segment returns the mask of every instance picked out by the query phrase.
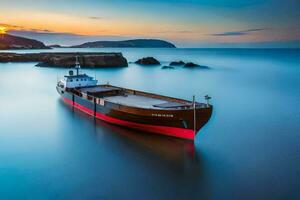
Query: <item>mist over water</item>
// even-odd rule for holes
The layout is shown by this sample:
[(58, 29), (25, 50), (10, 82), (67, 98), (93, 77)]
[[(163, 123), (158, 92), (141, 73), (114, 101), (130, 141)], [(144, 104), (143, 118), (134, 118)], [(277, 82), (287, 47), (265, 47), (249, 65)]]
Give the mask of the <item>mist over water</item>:
[[(0, 63), (0, 199), (299, 199), (300, 144), (300, 50), (259, 49), (55, 49), (49, 51), (91, 51), (122, 52), (129, 62), (133, 62), (142, 57), (153, 56), (162, 62), (162, 66), (176, 60), (190, 61), (210, 67), (210, 70), (188, 69), (179, 66), (172, 70), (164, 70), (159, 66), (141, 66), (131, 63), (125, 68), (103, 69), (83, 69), (82, 71), (98, 78), (99, 82), (181, 98), (191, 99), (194, 94), (199, 102), (203, 101), (206, 94), (211, 95), (214, 108), (213, 116), (203, 129), (197, 135), (194, 143), (186, 142), (176, 139), (130, 130), (98, 121), (87, 115), (72, 109), (61, 101), (55, 89), (57, 78), (67, 73), (69, 69), (43, 68), (33, 66), (37, 63)], [(18, 52), (39, 52), (30, 50)]]

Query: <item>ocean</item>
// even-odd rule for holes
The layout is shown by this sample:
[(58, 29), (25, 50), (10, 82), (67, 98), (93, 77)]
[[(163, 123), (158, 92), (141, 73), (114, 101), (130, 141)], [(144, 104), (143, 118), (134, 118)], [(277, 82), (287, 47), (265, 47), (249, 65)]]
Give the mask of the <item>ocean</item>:
[[(212, 118), (197, 135), (193, 143), (163, 136), (153, 135), (116, 126), (95, 120), (86, 114), (73, 110), (62, 102), (55, 88), (57, 79), (67, 73), (68, 69), (34, 67), (35, 63), (0, 63), (0, 199), (155, 199), (300, 199), (299, 183), (300, 164), (300, 49), (124, 49), (62, 49), (43, 50), (45, 51), (73, 51), (122, 52), (130, 63), (128, 67), (104, 69), (81, 69), (86, 73), (96, 77), (99, 82), (181, 98), (190, 99), (195, 95), (198, 102), (204, 101), (205, 94), (211, 96), (214, 109)], [(171, 61), (189, 61), (210, 67), (210, 69), (189, 69), (179, 66), (174, 69), (160, 69)], [(137, 59), (151, 55), (161, 61), (162, 66), (140, 66), (133, 63)], [(27, 50), (11, 52), (39, 52), (42, 50)]]

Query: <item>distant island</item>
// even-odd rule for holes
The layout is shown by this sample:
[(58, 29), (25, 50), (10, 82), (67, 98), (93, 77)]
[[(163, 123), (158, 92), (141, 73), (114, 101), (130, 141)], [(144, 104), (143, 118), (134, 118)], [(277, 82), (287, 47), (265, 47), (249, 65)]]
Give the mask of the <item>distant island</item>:
[(71, 46), (62, 46), (58, 44), (46, 46), (44, 43), (39, 41), (22, 37), (12, 35), (8, 34), (0, 34), (0, 50), (19, 49), (40, 49), (63, 48), (175, 48), (177, 47), (173, 44), (169, 42), (163, 40), (153, 39), (138, 39), (119, 41), (104, 41), (88, 42), (83, 44)]
[(45, 44), (39, 41), (22, 37), (15, 36), (7, 34), (1, 34), (0, 37), (0, 50), (15, 49), (50, 49)]
[(153, 39), (134, 39), (134, 40), (114, 41), (103, 41), (89, 42), (79, 45), (71, 46), (71, 48), (175, 48), (177, 47), (173, 44), (169, 42), (163, 40)]

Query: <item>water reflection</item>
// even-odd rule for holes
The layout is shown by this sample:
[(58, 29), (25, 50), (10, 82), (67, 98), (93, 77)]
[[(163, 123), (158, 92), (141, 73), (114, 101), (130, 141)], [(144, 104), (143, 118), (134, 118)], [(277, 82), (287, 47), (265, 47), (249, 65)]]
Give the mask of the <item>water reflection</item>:
[(112, 142), (113, 140), (123, 142), (128, 145), (128, 148), (132, 148), (132, 150), (139, 151), (147, 151), (152, 153), (162, 158), (172, 162), (179, 163), (195, 163), (197, 160), (197, 153), (195, 147), (194, 141), (183, 140), (175, 138), (134, 130), (119, 126), (110, 124), (94, 118), (66, 104), (60, 99), (59, 102), (61, 105), (66, 107), (68, 111), (73, 113), (73, 117), (80, 117), (76, 120), (89, 120), (91, 125), (94, 130), (94, 134), (97, 140), (102, 143), (105, 139), (106, 142)]
[(182, 141), (164, 136), (154, 135), (150, 133), (126, 129), (122, 127), (115, 126), (95, 119), (95, 125), (101, 126), (107, 129), (108, 134), (113, 134), (114, 139), (121, 140), (129, 140), (130, 144), (135, 146), (136, 149), (143, 149), (151, 152), (165, 159), (176, 162), (181, 162), (184, 160), (194, 160), (196, 152), (195, 151), (195, 147), (193, 142), (186, 141)]
[[(131, 186), (131, 188), (144, 186), (140, 182), (140, 178), (145, 177), (143, 181), (148, 181), (147, 185), (155, 185), (160, 188), (169, 188), (160, 196), (166, 198), (176, 198), (183, 199), (187, 196), (193, 197), (201, 195), (207, 199), (211, 199), (211, 186), (207, 180), (209, 178), (208, 165), (193, 142), (164, 136), (137, 131), (114, 125), (96, 119), (67, 105), (62, 100), (58, 100), (59, 108), (68, 115), (68, 119), (72, 118), (72, 124), (83, 123), (84, 125), (80, 124), (80, 127), (84, 127), (89, 130), (80, 130), (80, 137), (77, 133), (73, 133), (76, 138), (82, 140), (81, 149), (86, 145), (87, 137), (91, 136), (90, 140), (95, 141), (102, 151), (91, 152), (91, 144), (89, 144), (89, 154), (99, 154), (94, 156), (93, 165), (97, 166), (100, 165), (103, 171), (104, 166), (102, 162), (111, 162), (109, 168), (116, 164), (123, 170), (114, 174), (110, 174), (108, 178), (116, 181), (122, 172), (126, 172), (130, 180), (126, 179), (126, 183)], [(149, 188), (146, 193), (154, 198), (157, 191), (153, 193), (153, 189)], [(127, 191), (130, 195), (129, 199), (133, 198), (137, 193), (131, 189)], [(118, 156), (119, 162), (114, 161), (114, 155)], [(177, 186), (180, 191), (175, 191)], [(99, 185), (94, 187), (102, 187)], [(122, 195), (121, 191), (118, 195)], [(98, 163), (97, 159), (101, 160)]]

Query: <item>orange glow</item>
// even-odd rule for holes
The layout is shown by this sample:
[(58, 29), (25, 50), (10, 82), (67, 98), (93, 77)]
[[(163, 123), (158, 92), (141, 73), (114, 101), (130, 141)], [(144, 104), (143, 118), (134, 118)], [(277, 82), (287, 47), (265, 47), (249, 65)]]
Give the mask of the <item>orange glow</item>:
[[(174, 39), (172, 38), (186, 37), (186, 34), (182, 35), (172, 31), (173, 29), (177, 29), (185, 28), (189, 29), (189, 25), (184, 24), (179, 25), (180, 27), (174, 22), (164, 22), (158, 23), (154, 21), (142, 19), (137, 19), (133, 20), (124, 18), (124, 19), (106, 18), (99, 20), (92, 20), (85, 16), (77, 16), (58, 13), (40, 12), (34, 11), (36, 12), (19, 11), (19, 15), (11, 15), (9, 12), (5, 13), (0, 13), (0, 18), (4, 23), (12, 26), (6, 28), (10, 30), (30, 30), (34, 29), (39, 30), (50, 30), (51, 32), (64, 33), (71, 33), (90, 36), (104, 36), (108, 35), (117, 36), (130, 36), (134, 37), (138, 36), (143, 37), (159, 37)], [(201, 32), (207, 28), (201, 25)], [(188, 35), (198, 36), (198, 33)]]
[(230, 36), (214, 36), (213, 33), (220, 33), (233, 30), (239, 30), (238, 26), (242, 30), (247, 30), (248, 26), (244, 28), (242, 24), (229, 23), (223, 24), (221, 23), (213, 24), (202, 22), (197, 23), (193, 22), (162, 21), (158, 24), (156, 20), (141, 18), (114, 18), (114, 17), (95, 20), (86, 16), (65, 14), (53, 12), (42, 12), (36, 11), (32, 12), (23, 10), (18, 12), (18, 15), (13, 15), (8, 11), (0, 11), (0, 34), (2, 35), (10, 31), (36, 31), (54, 33), (69, 33), (87, 36), (125, 36), (133, 38), (158, 38), (173, 41), (178, 41), (182, 43), (190, 43), (205, 42), (212, 43), (257, 42), (275, 40), (282, 40), (294, 38), (298, 38), (297, 31), (291, 32), (289, 29), (275, 32), (267, 29), (259, 32), (253, 32), (244, 35)]
[(3, 26), (0, 26), (0, 34), (6, 34), (7, 30), (7, 28)]

